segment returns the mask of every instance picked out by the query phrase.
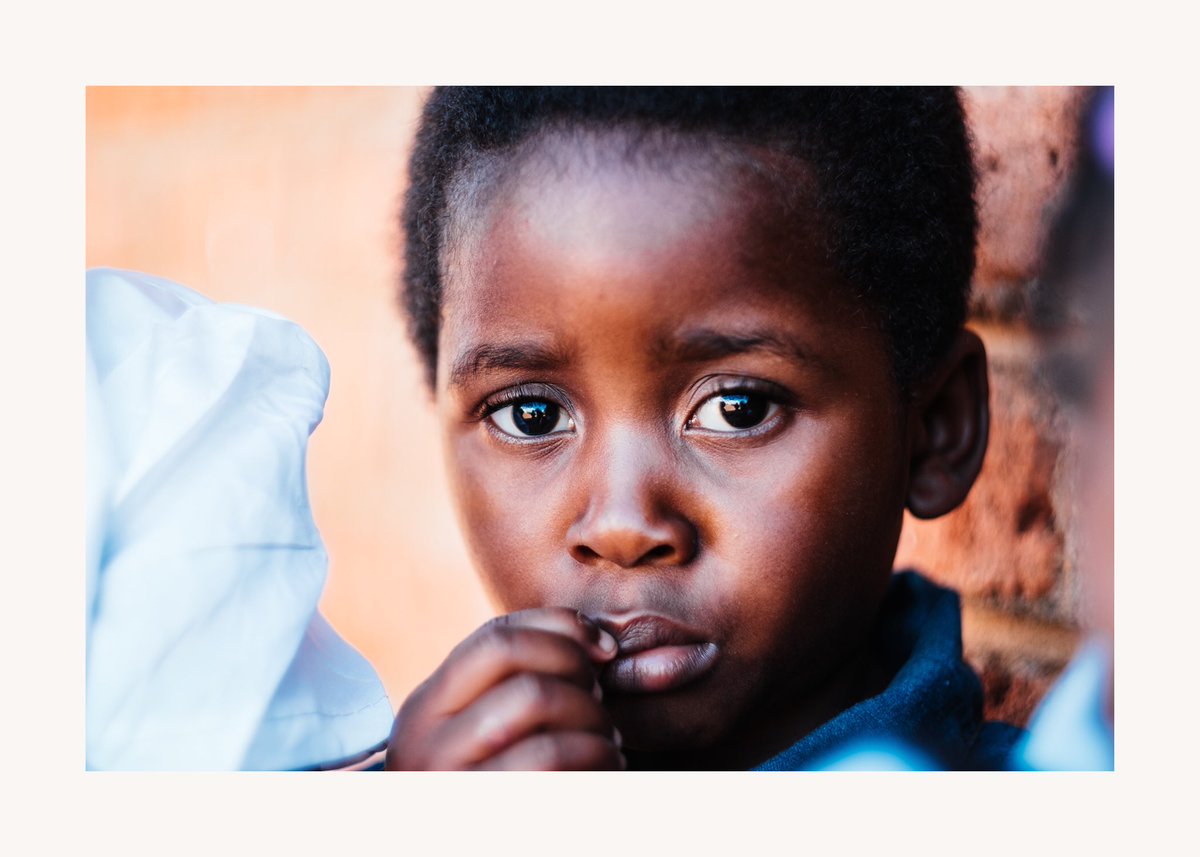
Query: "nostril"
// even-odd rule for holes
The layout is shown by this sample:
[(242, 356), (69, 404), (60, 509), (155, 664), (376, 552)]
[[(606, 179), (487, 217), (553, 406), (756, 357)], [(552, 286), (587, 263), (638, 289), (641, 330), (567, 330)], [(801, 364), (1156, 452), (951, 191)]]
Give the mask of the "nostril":
[(678, 552), (672, 546), (664, 544), (655, 547), (636, 557), (631, 554), (623, 560), (615, 554), (612, 556), (604, 555), (585, 545), (578, 545), (572, 548), (572, 554), (575, 560), (581, 563), (590, 564), (605, 558), (615, 562), (622, 567), (628, 567), (663, 564), (677, 560)]
[(590, 562), (599, 559), (599, 555), (596, 551), (585, 545), (576, 545), (573, 550), (576, 560), (582, 562)]
[(664, 559), (670, 558), (676, 551), (669, 545), (664, 544), (654, 548), (644, 554), (641, 561), (644, 563), (652, 563)]

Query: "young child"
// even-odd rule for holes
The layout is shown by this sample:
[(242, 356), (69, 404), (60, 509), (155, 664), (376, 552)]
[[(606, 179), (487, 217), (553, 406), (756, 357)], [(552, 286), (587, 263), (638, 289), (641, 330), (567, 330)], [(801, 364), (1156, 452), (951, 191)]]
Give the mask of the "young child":
[(864, 741), (895, 741), (949, 767), (999, 766), (1019, 730), (982, 722), (980, 684), (962, 660), (957, 596), (912, 573), (892, 574), (904, 508), (925, 519), (943, 515), (962, 503), (980, 470), (989, 433), (986, 358), (980, 339), (963, 327), (975, 246), (974, 176), (961, 105), (953, 89), (439, 89), (428, 98), (413, 154), (403, 220), (407, 236), (404, 306), (435, 397), (457, 508), (478, 572), (504, 614), (469, 636), (403, 704), (393, 726), (386, 766), (398, 769), (802, 768), (820, 765)]

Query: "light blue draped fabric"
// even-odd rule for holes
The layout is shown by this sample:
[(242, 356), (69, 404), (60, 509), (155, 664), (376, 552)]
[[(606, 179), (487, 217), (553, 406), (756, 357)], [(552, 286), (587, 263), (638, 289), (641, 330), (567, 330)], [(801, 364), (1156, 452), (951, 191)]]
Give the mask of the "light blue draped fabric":
[(1019, 770), (1098, 771), (1114, 771), (1114, 738), (1112, 725), (1105, 712), (1105, 701), (1108, 697), (1107, 687), (1112, 667), (1111, 643), (1102, 636), (1095, 636), (1088, 639), (1038, 706), (1030, 722), (1028, 737), (1016, 747), (1012, 765)]
[(317, 612), (328, 560), (308, 502), (305, 460), (308, 438), (322, 418), (330, 367), (318, 347), (298, 326), (266, 311), (212, 302), (195, 292), (156, 276), (99, 268), (87, 273), (87, 766), (94, 769), (287, 769), (315, 767), (361, 755), (386, 740), (393, 716), (384, 689), (372, 667), (330, 628)]

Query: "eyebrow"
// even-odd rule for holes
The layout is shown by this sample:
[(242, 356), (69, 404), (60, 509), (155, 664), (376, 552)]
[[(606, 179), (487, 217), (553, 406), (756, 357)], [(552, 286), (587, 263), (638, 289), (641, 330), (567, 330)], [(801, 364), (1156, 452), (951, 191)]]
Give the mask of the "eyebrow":
[(658, 358), (677, 362), (704, 362), (744, 353), (765, 352), (785, 359), (816, 363), (821, 362), (814, 353), (790, 337), (770, 330), (755, 330), (735, 333), (719, 331), (707, 328), (700, 328), (684, 332), (671, 341), (660, 342), (656, 349)]
[(453, 363), (449, 378), (449, 386), (463, 386), (475, 377), (488, 371), (505, 370), (544, 371), (561, 366), (568, 362), (569, 356), (564, 350), (546, 346), (535, 342), (520, 342), (503, 345), (483, 344), (468, 349), (458, 356)]
[[(721, 332), (707, 327), (687, 331), (670, 340), (662, 340), (654, 345), (655, 358), (663, 362), (700, 363), (744, 353), (763, 352), (787, 359), (819, 364), (823, 362), (810, 351), (789, 337), (769, 330), (757, 330), (739, 333)], [(464, 386), (480, 374), (499, 370), (544, 371), (561, 367), (569, 362), (570, 356), (566, 351), (534, 342), (519, 342), (504, 345), (483, 344), (467, 349), (453, 362), (449, 380), (449, 386)]]

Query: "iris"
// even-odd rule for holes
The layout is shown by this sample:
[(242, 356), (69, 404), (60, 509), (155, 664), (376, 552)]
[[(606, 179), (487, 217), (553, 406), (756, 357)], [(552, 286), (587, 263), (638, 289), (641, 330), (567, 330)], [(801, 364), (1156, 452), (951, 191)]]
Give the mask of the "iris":
[(721, 395), (718, 407), (721, 415), (728, 424), (736, 428), (749, 428), (763, 421), (769, 405), (768, 400), (763, 396), (738, 393), (730, 393)]
[(512, 411), (514, 424), (522, 433), (533, 436), (544, 435), (552, 431), (558, 422), (559, 416), (559, 406), (553, 402), (541, 401), (528, 401), (515, 404)]

